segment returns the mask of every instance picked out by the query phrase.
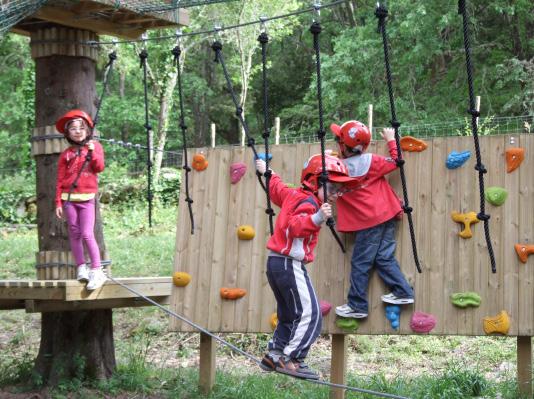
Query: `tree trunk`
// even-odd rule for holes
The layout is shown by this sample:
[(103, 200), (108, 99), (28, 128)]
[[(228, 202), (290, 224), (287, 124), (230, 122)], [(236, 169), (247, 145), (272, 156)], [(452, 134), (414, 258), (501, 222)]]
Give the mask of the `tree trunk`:
[[(42, 313), (41, 343), (34, 370), (41, 377), (44, 384), (55, 385), (62, 379), (68, 379), (82, 375), (91, 378), (109, 378), (115, 368), (115, 360), (111, 308), (106, 310)], [(36, 127), (52, 126), (60, 116), (70, 109), (81, 108), (93, 116), (97, 99), (95, 87), (95, 61), (87, 47), (79, 44), (74, 54), (85, 54), (87, 57), (71, 56), (66, 52), (73, 50), (69, 48), (47, 50), (51, 46), (39, 48), (40, 43), (31, 43), (36, 65), (35, 116)], [(66, 223), (55, 218), (55, 205), (54, 201), (58, 154), (51, 151), (47, 154), (36, 156), (37, 175), (36, 190), (38, 201), (38, 211), (37, 215), (39, 251), (70, 251)], [(101, 221), (97, 203), (95, 234), (102, 256), (105, 252)], [(70, 30), (74, 37), (87, 32), (59, 28), (58, 39), (68, 39)]]

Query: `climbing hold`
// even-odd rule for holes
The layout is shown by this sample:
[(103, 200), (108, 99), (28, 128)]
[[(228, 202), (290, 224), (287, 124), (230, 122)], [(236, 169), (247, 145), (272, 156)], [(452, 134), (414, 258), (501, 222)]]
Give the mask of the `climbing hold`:
[(249, 225), (242, 225), (238, 227), (237, 234), (239, 239), (244, 240), (249, 240), (253, 239), (255, 235), (255, 231), (253, 227)]
[(457, 234), (464, 239), (472, 237), (472, 233), (470, 225), (479, 222), (476, 212), (461, 213), (454, 211), (451, 214), (453, 221), (464, 224), (464, 227), (462, 231)]
[(206, 169), (208, 166), (208, 162), (204, 155), (202, 153), (198, 153), (193, 156), (192, 163), (192, 168), (198, 171), (202, 171)]
[(233, 300), (241, 298), (245, 296), (247, 292), (245, 289), (237, 288), (228, 288), (224, 287), (220, 289), (220, 292), (221, 298), (226, 299)]
[(427, 147), (428, 146), (426, 142), (422, 140), (414, 138), (415, 137), (409, 136), (405, 136), (400, 139), (400, 144), (401, 148), (403, 151), (414, 152), (419, 152), (424, 151)]
[(460, 152), (452, 151), (448, 156), (446, 162), (446, 167), (449, 169), (454, 169), (458, 168), (464, 164), (470, 157), (472, 153), (468, 150), (466, 151)]
[(358, 321), (354, 318), (345, 318), (337, 317), (336, 320), (336, 326), (344, 330), (353, 332), (357, 330), (359, 326), (359, 325)]
[(179, 287), (183, 287), (187, 285), (188, 285), (191, 280), (191, 275), (185, 272), (175, 272), (173, 275), (173, 282), (175, 286)]
[(507, 149), (505, 154), (507, 166), (507, 173), (511, 173), (511, 172), (519, 167), (525, 157), (525, 152), (524, 148), (515, 147)]
[(237, 163), (233, 163), (230, 167), (230, 172), (231, 184), (235, 184), (240, 181), (246, 172), (247, 168), (246, 164), (239, 162), (235, 162)]
[[(258, 158), (263, 160), (264, 162), (266, 159), (266, 154), (264, 153), (257, 153), (257, 155), (256, 159), (258, 159)], [(268, 155), (269, 161), (272, 160), (272, 153), (269, 153)]]
[(527, 263), (527, 259), (529, 255), (534, 254), (534, 244), (515, 244), (515, 249), (517, 254), (519, 258), (522, 263)]
[(436, 323), (436, 319), (434, 315), (427, 313), (415, 311), (412, 315), (410, 321), (410, 326), (413, 331), (419, 333), (427, 333), (431, 331), (435, 327)]
[(510, 324), (510, 319), (506, 311), (502, 310), (497, 316), (491, 317), (483, 317), (483, 326), (485, 334), (499, 333), (507, 336), (509, 330)]
[(461, 292), (457, 293), (453, 293), (451, 296), (451, 302), (456, 306), (461, 308), (474, 307), (478, 307), (481, 303), (481, 299), (480, 295), (475, 292)]
[(332, 306), (329, 302), (322, 300), (319, 301), (320, 309), (321, 313), (323, 317), (327, 315), (330, 311), (332, 307)]
[(272, 313), (269, 319), (270, 327), (271, 325), (272, 330), (275, 330), (277, 326), (278, 322), (278, 320), (277, 313)]
[(298, 188), (298, 186), (292, 183), (285, 183), (288, 188)]
[(385, 308), (386, 313), (386, 317), (390, 322), (392, 328), (396, 330), (399, 328), (400, 324), (400, 319), (401, 307), (397, 305), (387, 305)]
[(503, 204), (504, 203), (506, 199), (508, 194), (506, 189), (500, 187), (494, 186), (486, 188), (485, 193), (485, 197), (488, 202), (495, 206), (499, 206)]

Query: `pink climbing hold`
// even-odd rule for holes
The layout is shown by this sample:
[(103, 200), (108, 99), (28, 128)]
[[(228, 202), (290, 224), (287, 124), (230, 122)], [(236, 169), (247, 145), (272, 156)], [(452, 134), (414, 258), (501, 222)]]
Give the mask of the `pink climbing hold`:
[(246, 172), (247, 168), (246, 164), (240, 162), (236, 162), (230, 166), (230, 172), (231, 184), (235, 184), (240, 181), (240, 180), (244, 175)]
[(320, 309), (321, 313), (323, 317), (327, 315), (330, 311), (332, 307), (332, 306), (329, 302), (322, 300), (319, 301)]
[(436, 318), (431, 314), (416, 311), (412, 315), (410, 322), (410, 326), (412, 331), (420, 333), (427, 333), (431, 331), (435, 327), (436, 323)]

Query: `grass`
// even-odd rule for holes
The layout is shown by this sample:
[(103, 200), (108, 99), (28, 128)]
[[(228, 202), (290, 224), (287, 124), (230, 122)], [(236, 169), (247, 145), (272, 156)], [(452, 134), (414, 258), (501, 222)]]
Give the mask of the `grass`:
[[(354, 335), (349, 337), (348, 385), (420, 399), (493, 398), (510, 399), (519, 397), (515, 380), (515, 338), (507, 337), (372, 336)], [(113, 310), (117, 368), (114, 378), (104, 382), (74, 380), (63, 382), (47, 394), (54, 398), (109, 398), (113, 397), (166, 398), (207, 398), (198, 391), (198, 334), (168, 332), (168, 317), (155, 307)], [(118, 276), (170, 276), (173, 261), (177, 210), (173, 207), (155, 207), (153, 228), (148, 228), (146, 206), (138, 205), (122, 210), (103, 208), (103, 214), (106, 245), (113, 261), (113, 275)], [(215, 388), (209, 398), (277, 398), (329, 398), (327, 388), (277, 375), (260, 373), (257, 365), (219, 345), (217, 350), (218, 368)], [(26, 381), (32, 381), (31, 370), (39, 345), (40, 316), (19, 311), (2, 311), (0, 321), (0, 388), (0, 399), (3, 392), (9, 392), (7, 397), (26, 398), (29, 392), (43, 393)], [(36, 230), (20, 229), (14, 232), (3, 233), (0, 242), (0, 279), (35, 278), (34, 254), (37, 249)], [(263, 353), (269, 334), (228, 334), (224, 337), (233, 344), (258, 356)], [(330, 345), (327, 337), (321, 337), (311, 349), (309, 364), (329, 379)], [(371, 398), (357, 393), (347, 393), (346, 398)]]

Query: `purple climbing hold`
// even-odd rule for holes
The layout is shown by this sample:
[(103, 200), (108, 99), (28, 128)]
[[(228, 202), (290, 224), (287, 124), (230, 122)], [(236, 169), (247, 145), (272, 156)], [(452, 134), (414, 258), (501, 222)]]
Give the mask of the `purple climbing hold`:
[(230, 172), (231, 184), (235, 184), (240, 181), (240, 180), (244, 175), (245, 174), (247, 169), (247, 165), (238, 161), (230, 166)]

